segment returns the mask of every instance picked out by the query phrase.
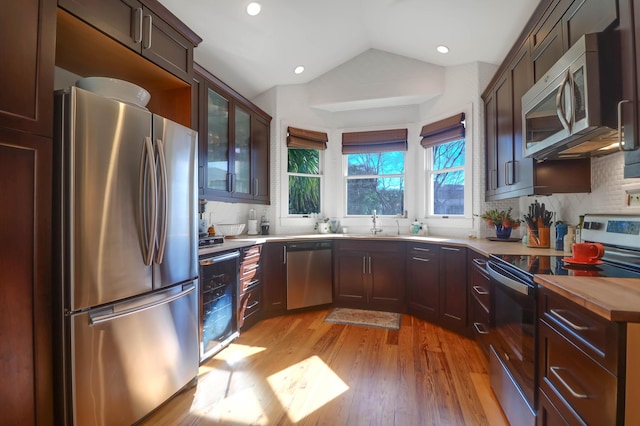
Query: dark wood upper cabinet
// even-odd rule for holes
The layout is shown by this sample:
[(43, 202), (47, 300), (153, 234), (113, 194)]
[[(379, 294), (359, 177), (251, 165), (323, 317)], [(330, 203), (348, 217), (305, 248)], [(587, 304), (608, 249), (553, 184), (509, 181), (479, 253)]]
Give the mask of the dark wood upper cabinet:
[[(591, 192), (590, 159), (584, 159), (547, 161), (540, 163), (523, 155), (522, 128), (522, 97), (550, 68), (568, 49), (576, 40), (586, 33), (608, 30), (618, 19), (616, 0), (542, 0), (521, 35), (483, 94), (485, 104), (486, 170), (486, 200), (491, 201), (529, 195), (569, 192)], [(572, 179), (565, 179), (569, 172)]]
[(199, 192), (201, 197), (209, 200), (266, 204), (270, 204), (270, 174), (269, 161), (271, 117), (200, 66), (195, 64), (195, 81), (198, 86), (198, 100), (199, 160)]
[(59, 0), (59, 6), (74, 15), (86, 22), (110, 37), (185, 81), (190, 81), (193, 70), (193, 48), (202, 40), (183, 25), (179, 26), (182, 33), (167, 21), (178, 22), (165, 8), (155, 1), (142, 2), (135, 0)]
[(18, 1), (10, 0), (2, 2), (2, 13), (0, 13), (0, 37), (3, 41), (2, 50), (2, 65), (0, 69), (0, 127), (8, 128), (49, 137), (53, 136), (53, 68), (55, 53), (55, 0), (32, 0)]
[(0, 222), (1, 229), (0, 264), (0, 334), (2, 341), (0, 348), (0, 423), (10, 425), (54, 425), (52, 346), (53, 342), (52, 315), (51, 249), (52, 160), (53, 102), (56, 8), (55, 0), (3, 0), (0, 18), (0, 36), (3, 41), (0, 71)]
[(620, 20), (619, 31), (621, 46), (622, 97), (626, 102), (621, 105), (622, 118), (624, 126), (624, 141), (626, 150), (625, 155), (624, 178), (640, 178), (640, 143), (638, 139), (640, 135), (640, 43), (640, 2), (636, 0), (619, 0)]

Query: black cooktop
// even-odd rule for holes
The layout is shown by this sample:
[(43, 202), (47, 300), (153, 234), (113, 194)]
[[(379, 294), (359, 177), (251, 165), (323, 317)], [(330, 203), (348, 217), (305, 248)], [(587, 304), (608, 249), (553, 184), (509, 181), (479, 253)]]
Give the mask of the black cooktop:
[(490, 255), (494, 260), (498, 260), (502, 263), (506, 263), (529, 275), (540, 274), (579, 276), (609, 277), (622, 278), (640, 278), (640, 269), (637, 269), (604, 261), (600, 264), (588, 265), (582, 265), (570, 264), (562, 260), (564, 258), (571, 258), (570, 253), (566, 256), (532, 255)]

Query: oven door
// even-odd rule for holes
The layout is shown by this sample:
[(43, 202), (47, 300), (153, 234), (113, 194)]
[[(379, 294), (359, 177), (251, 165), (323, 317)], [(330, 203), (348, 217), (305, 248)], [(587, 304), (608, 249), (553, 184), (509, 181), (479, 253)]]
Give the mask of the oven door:
[[(535, 286), (530, 276), (495, 261), (489, 260), (486, 265), (491, 281), (493, 297), (492, 306), (491, 339), (492, 352), (499, 358), (500, 364), (508, 374), (510, 380), (516, 384), (517, 390), (522, 396), (526, 402), (530, 411), (534, 413), (535, 401), (534, 397), (536, 385), (535, 375), (536, 309)], [(502, 400), (503, 409), (505, 404)]]

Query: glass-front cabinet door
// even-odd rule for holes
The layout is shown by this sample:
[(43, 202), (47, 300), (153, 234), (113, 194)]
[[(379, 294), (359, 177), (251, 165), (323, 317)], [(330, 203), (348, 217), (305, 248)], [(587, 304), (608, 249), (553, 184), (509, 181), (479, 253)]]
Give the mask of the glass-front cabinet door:
[(206, 182), (206, 189), (217, 191), (229, 191), (229, 176), (231, 172), (229, 168), (229, 151), (230, 146), (229, 135), (229, 101), (214, 91), (210, 88), (207, 89), (207, 131)]
[(243, 195), (252, 196), (251, 179), (251, 118), (250, 114), (240, 107), (236, 105), (234, 109), (234, 132), (235, 138), (234, 161), (234, 184), (232, 188), (236, 195), (242, 197)]
[(239, 202), (249, 202), (261, 204), (269, 204), (269, 168), (270, 116), (234, 91), (201, 67), (194, 65), (195, 85), (197, 96), (199, 143), (199, 197), (212, 201)]

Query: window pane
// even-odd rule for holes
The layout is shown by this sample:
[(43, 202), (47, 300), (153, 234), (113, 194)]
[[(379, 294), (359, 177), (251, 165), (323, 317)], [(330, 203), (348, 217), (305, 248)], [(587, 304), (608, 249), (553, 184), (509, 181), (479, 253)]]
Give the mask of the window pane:
[(378, 214), (385, 215), (396, 215), (404, 212), (404, 178), (374, 178), (370, 179), (347, 179), (347, 215), (366, 215), (371, 214), (372, 210), (376, 209)]
[(395, 174), (404, 174), (404, 151), (398, 151), (396, 152), (388, 152), (361, 154), (347, 154), (347, 160), (348, 164), (347, 173), (348, 176), (376, 175)]
[(289, 176), (289, 214), (301, 214), (320, 213), (320, 177), (293, 176)]
[(465, 162), (465, 139), (451, 142), (433, 147), (433, 170), (441, 170), (456, 167), (464, 166)]
[(229, 112), (229, 103), (226, 99), (210, 89), (208, 91), (208, 104), (207, 115), (208, 123), (207, 146), (207, 188), (225, 191), (227, 190), (227, 176), (228, 170), (229, 148), (228, 118)]
[(237, 106), (235, 109), (235, 191), (239, 193), (248, 194), (251, 192), (250, 181), (250, 153), (251, 155), (250, 147), (251, 141), (250, 137), (251, 125), (251, 116), (247, 112)]
[(464, 171), (452, 171), (433, 175), (434, 207), (434, 214), (441, 215), (464, 215)]
[(288, 173), (319, 174), (319, 150), (311, 149), (288, 148)]

